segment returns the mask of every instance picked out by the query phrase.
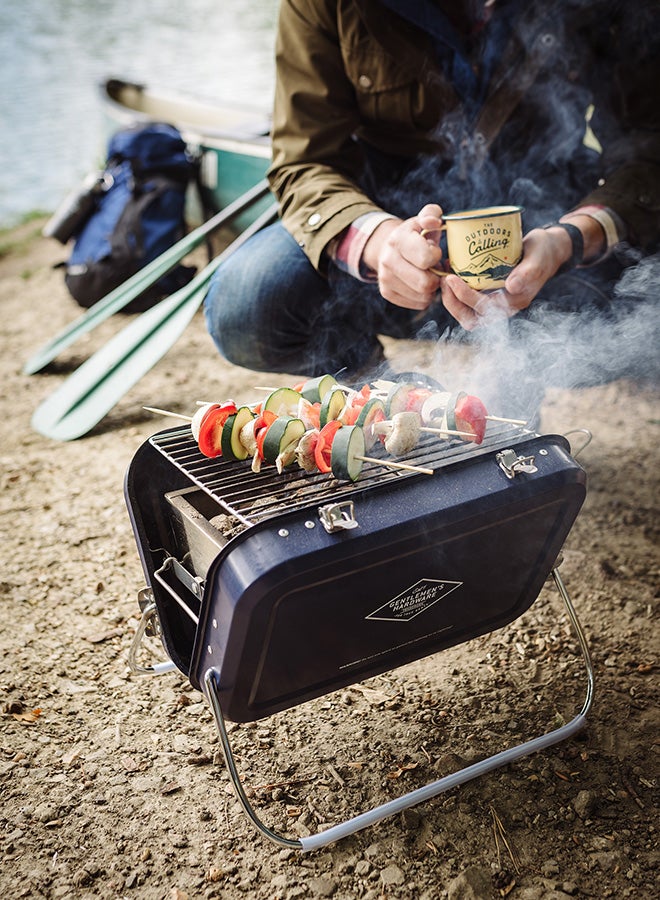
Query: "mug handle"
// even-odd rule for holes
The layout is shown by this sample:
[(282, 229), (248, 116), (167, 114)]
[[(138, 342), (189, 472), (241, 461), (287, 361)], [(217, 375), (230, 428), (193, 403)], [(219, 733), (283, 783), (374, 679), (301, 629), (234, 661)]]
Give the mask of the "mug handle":
[[(448, 227), (444, 224), (439, 227), (431, 229), (423, 229), (420, 233), (423, 238), (428, 234), (443, 231)], [(443, 270), (439, 270), (433, 267), (428, 267), (430, 268), (427, 270), (440, 277), (445, 277), (450, 274), (452, 274), (451, 272), (447, 272)]]

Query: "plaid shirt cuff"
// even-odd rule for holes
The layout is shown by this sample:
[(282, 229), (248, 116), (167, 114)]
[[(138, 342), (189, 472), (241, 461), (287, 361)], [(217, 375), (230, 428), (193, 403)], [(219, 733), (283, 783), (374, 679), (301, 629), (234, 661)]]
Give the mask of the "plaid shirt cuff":
[(608, 256), (616, 245), (627, 238), (627, 228), (619, 216), (608, 207), (596, 205), (586, 205), (573, 210), (560, 217), (565, 221), (569, 221), (573, 217), (580, 215), (586, 215), (596, 220), (602, 227), (605, 238), (605, 250), (595, 259), (591, 260), (585, 265), (591, 265), (600, 262)]
[(372, 212), (364, 214), (358, 218), (336, 238), (328, 244), (327, 252), (329, 259), (339, 268), (362, 282), (377, 282), (376, 273), (364, 265), (362, 258), (364, 248), (368, 240), (378, 225), (387, 220), (396, 217), (384, 212)]

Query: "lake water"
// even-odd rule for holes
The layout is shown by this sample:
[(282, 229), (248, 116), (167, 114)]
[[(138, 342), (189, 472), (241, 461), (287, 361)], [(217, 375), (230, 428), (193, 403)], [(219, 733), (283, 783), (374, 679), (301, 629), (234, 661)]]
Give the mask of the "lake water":
[(0, 4), (0, 214), (0, 227), (11, 226), (33, 210), (52, 211), (74, 185), (104, 157), (106, 131), (98, 97), (98, 83), (113, 76), (209, 100), (224, 100), (270, 110), (273, 85), (273, 56), (278, 0), (161, 0), (157, 3), (133, 0), (23, 0)]

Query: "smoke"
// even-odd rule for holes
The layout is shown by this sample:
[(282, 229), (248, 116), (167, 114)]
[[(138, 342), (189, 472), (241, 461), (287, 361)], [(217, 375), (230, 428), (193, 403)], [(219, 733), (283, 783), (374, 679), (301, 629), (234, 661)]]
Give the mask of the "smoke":
[[(660, 252), (646, 258), (629, 246), (622, 245), (602, 264), (551, 280), (527, 311), (510, 319), (498, 309), (495, 296), (489, 300), (492, 310), (479, 328), (468, 334), (429, 321), (418, 331), (417, 339), (437, 342), (432, 374), (447, 387), (478, 393), (496, 413), (534, 416), (548, 387), (579, 388), (627, 377), (660, 385), (660, 308)], [(556, 219), (582, 201), (596, 186), (605, 173), (598, 138), (610, 147), (628, 138), (610, 114), (603, 94), (598, 98), (569, 72), (582, 58), (589, 58), (598, 70), (590, 72), (592, 85), (607, 87), (613, 75), (601, 59), (581, 53), (580, 36), (563, 27), (561, 14), (555, 14), (548, 4), (545, 17), (556, 42), (552, 61), (521, 100), (526, 112), (507, 121), (487, 153), (472, 122), (459, 112), (445, 116), (436, 134), (441, 157), (419, 159), (411, 169), (377, 195), (380, 204), (404, 217), (414, 215), (427, 202), (438, 202), (445, 212), (503, 204), (522, 206), (524, 232)], [(646, 27), (636, 16), (623, 16), (625, 45), (634, 47)], [(466, 346), (466, 354), (448, 353), (447, 344), (458, 339)], [(656, 21), (651, 5), (643, 4), (643, 22)], [(592, 0), (572, 0), (572, 7), (595, 8)], [(650, 56), (642, 51), (649, 41), (639, 43), (639, 61)], [(529, 22), (531, 32), (538, 33), (538, 22), (533, 18)]]
[(614, 289), (614, 299), (605, 310), (593, 304), (587, 288), (583, 295), (576, 293), (572, 310), (554, 309), (540, 299), (534, 302), (527, 314), (509, 318), (494, 304), (479, 328), (459, 339), (466, 352), (455, 352), (456, 331), (440, 333), (435, 322), (426, 323), (417, 334), (417, 339), (436, 343), (429, 372), (446, 388), (478, 394), (494, 414), (519, 416), (531, 420), (537, 413), (546, 391), (550, 387), (569, 389), (598, 385), (622, 378), (630, 378), (660, 387), (660, 307), (657, 302), (660, 285), (660, 254), (655, 254), (626, 269)]

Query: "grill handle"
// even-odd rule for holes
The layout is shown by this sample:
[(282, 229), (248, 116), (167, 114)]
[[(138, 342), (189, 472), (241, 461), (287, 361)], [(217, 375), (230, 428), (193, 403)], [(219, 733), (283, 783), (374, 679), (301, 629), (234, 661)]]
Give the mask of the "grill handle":
[(133, 675), (158, 675), (176, 671), (176, 665), (170, 660), (148, 666), (142, 666), (138, 661), (138, 655), (145, 634), (152, 635), (159, 634), (159, 623), (156, 605), (150, 593), (147, 589), (146, 591), (141, 592), (140, 603), (142, 610), (142, 615), (132, 641), (128, 656), (128, 665)]
[(594, 691), (594, 673), (586, 639), (571, 600), (556, 566), (551, 573), (563, 601), (579, 644), (587, 674), (587, 689), (582, 709), (571, 721), (547, 733), (500, 752), (451, 774), (331, 827), (317, 834), (298, 839), (289, 838), (269, 829), (255, 811), (244, 790), (234, 759), (219, 698), (218, 671), (214, 668), (207, 669), (203, 679), (206, 692), (216, 723), (227, 768), (238, 799), (247, 815), (259, 832), (278, 845), (307, 852), (319, 849), (482, 775), (486, 773), (569, 738), (582, 729), (586, 723), (586, 716), (592, 704)]

